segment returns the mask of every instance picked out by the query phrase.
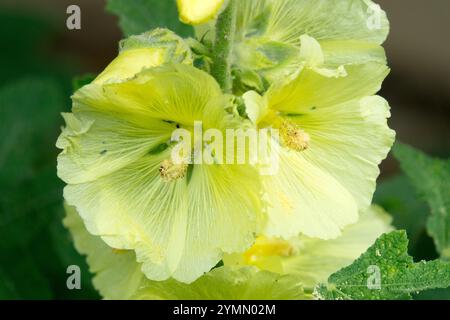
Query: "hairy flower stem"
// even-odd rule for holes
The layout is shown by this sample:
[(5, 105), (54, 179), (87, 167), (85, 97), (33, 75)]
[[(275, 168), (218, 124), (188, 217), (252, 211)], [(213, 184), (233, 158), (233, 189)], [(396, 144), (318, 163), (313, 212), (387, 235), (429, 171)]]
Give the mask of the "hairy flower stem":
[(233, 86), (231, 74), (231, 58), (236, 28), (236, 0), (229, 0), (229, 3), (227, 7), (219, 17), (216, 24), (216, 36), (213, 51), (213, 63), (211, 72), (225, 93), (232, 93), (232, 88)]

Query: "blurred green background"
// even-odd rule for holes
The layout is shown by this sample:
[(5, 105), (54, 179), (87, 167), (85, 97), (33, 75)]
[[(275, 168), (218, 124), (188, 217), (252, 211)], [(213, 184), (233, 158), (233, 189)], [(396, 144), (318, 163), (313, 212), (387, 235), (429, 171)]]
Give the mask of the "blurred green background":
[[(106, 2), (102, 0), (67, 1), (63, 0), (0, 0), (0, 7), (0, 135), (0, 299), (45, 299), (100, 298), (92, 286), (85, 261), (73, 248), (70, 237), (60, 222), (64, 214), (62, 207), (62, 183), (56, 176), (56, 162), (57, 150), (54, 145), (62, 124), (61, 112), (70, 111), (70, 96), (73, 91), (72, 82), (75, 77), (88, 73), (97, 74), (117, 55), (117, 43), (122, 37), (117, 17), (105, 11)], [(382, 95), (390, 101), (393, 115), (390, 124), (397, 132), (399, 140), (423, 150), (432, 155), (448, 158), (450, 151), (450, 46), (447, 33), (450, 28), (450, 2), (439, 0), (428, 1), (416, 0), (380, 0), (379, 2), (389, 15), (392, 31), (386, 46), (392, 72), (383, 87)], [(407, 229), (411, 241), (410, 252), (417, 259), (433, 259), (437, 257), (433, 242), (425, 232), (425, 222), (430, 210), (417, 196), (414, 190), (399, 170), (397, 162), (390, 157), (383, 165), (380, 185), (374, 200), (393, 214), (396, 227)], [(155, 21), (140, 11), (139, 18), (151, 28), (155, 24), (166, 24), (185, 34), (190, 31), (180, 25), (174, 12), (159, 12)], [(66, 27), (66, 8), (71, 4), (80, 5), (82, 12), (82, 29), (70, 31)], [(68, 290), (66, 284), (68, 265), (79, 265), (82, 270), (82, 290)], [(423, 293), (420, 298), (450, 297), (449, 291)], [(122, 21), (122, 26), (129, 32), (137, 31)], [(126, 0), (138, 2), (143, 0)]]

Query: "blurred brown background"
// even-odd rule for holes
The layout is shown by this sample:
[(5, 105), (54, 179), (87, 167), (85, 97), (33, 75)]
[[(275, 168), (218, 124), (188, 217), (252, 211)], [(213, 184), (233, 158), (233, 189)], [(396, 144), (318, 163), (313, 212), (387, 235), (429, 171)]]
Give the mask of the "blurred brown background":
[[(448, 33), (450, 29), (450, 1), (442, 0), (378, 0), (378, 2), (387, 13), (391, 22), (391, 34), (385, 46), (392, 71), (383, 88), (382, 95), (388, 99), (392, 107), (391, 126), (397, 131), (399, 140), (413, 145), (431, 154), (448, 157), (450, 153), (450, 45)], [(79, 73), (89, 72), (96, 73), (101, 71), (116, 54), (118, 41), (121, 37), (116, 17), (104, 11), (105, 0), (41, 0), (37, 1), (23, 0), (1, 0), (0, 5), (23, 9), (49, 17), (59, 26), (61, 31), (58, 38), (51, 40), (49, 55), (63, 55), (79, 63), (73, 68)], [(70, 31), (65, 28), (66, 8), (71, 4), (80, 5), (82, 12), (82, 30)], [(391, 175), (396, 169), (395, 161), (387, 161), (384, 165), (384, 174)]]

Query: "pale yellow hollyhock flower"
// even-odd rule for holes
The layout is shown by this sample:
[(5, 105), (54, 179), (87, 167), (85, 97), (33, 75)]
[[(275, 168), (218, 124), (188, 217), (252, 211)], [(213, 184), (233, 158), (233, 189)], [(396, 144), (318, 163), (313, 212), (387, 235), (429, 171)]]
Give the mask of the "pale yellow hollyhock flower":
[(340, 269), (349, 265), (368, 249), (382, 234), (392, 231), (391, 217), (378, 206), (373, 206), (362, 214), (358, 222), (345, 228), (341, 236), (332, 240), (323, 240), (302, 235), (286, 240), (278, 238), (269, 238), (262, 236), (258, 238), (252, 248), (242, 254), (225, 255), (224, 264), (231, 267), (255, 266), (262, 270), (283, 274), (297, 275), (305, 289), (311, 291), (317, 284), (326, 282), (329, 276)]
[[(67, 124), (57, 142), (57, 147), (63, 150), (58, 158), (58, 176), (67, 183), (63, 195), (69, 204), (75, 206), (92, 234), (100, 236), (110, 247), (120, 250), (134, 250), (144, 273), (149, 279), (162, 280), (172, 277), (183, 282), (192, 282), (217, 264), (224, 252), (235, 252), (250, 247), (261, 224), (260, 189), (257, 171), (248, 165), (192, 165), (171, 163), (171, 152), (178, 144), (171, 140), (172, 133), (179, 127), (192, 132), (195, 121), (202, 121), (204, 131), (211, 128), (221, 130), (240, 127), (240, 123), (225, 111), (231, 97), (223, 94), (215, 80), (208, 74), (190, 65), (190, 55), (179, 38), (173, 39), (164, 32), (162, 37), (133, 37), (123, 44), (119, 57), (92, 83), (74, 93), (72, 113), (63, 114)], [(175, 60), (186, 64), (156, 65)], [(236, 193), (236, 184), (241, 189)]]
[(192, 25), (196, 25), (205, 23), (215, 18), (222, 7), (225, 1), (226, 0), (177, 0), (177, 2), (180, 20), (184, 23)]
[(70, 230), (73, 237), (75, 246), (80, 253), (86, 255), (90, 271), (94, 274), (93, 285), (105, 299), (116, 299), (123, 300), (130, 299), (159, 300), (165, 299), (219, 300), (230, 299), (257, 300), (268, 299), (293, 300), (311, 298), (304, 294), (298, 276), (282, 275), (264, 271), (259, 271), (254, 267), (246, 267), (236, 270), (226, 267), (217, 268), (201, 277), (191, 284), (182, 283), (172, 279), (164, 281), (149, 281), (141, 271), (142, 265), (136, 261), (136, 256), (133, 251), (117, 250), (111, 248), (98, 236), (94, 236), (87, 231), (82, 220), (74, 208), (66, 205), (66, 217), (63, 224)]
[[(300, 37), (306, 34), (316, 39), (322, 47), (327, 67), (333, 68), (347, 64), (371, 62), (386, 63), (386, 56), (381, 44), (385, 41), (389, 31), (389, 24), (385, 12), (371, 0), (238, 0), (237, 5), (237, 27), (233, 60), (234, 69), (251, 70), (265, 77), (271, 83), (297, 71), (302, 62), (299, 52), (301, 45)], [(213, 41), (214, 33), (214, 22), (195, 27), (198, 39), (207, 38)]]
[(292, 76), (271, 86), (267, 93), (262, 97), (255, 92), (247, 92), (244, 96), (248, 116), (258, 128), (273, 128), (279, 130), (280, 140), (274, 140), (272, 152), (278, 154), (279, 170), (275, 175), (262, 176), (268, 215), (268, 223), (263, 235), (287, 238), (303, 233), (308, 236), (329, 239), (339, 236), (343, 227), (356, 222), (359, 210), (365, 210), (371, 203), (379, 171), (378, 165), (387, 155), (394, 141), (395, 133), (388, 128), (387, 120), (390, 116), (388, 103), (382, 98), (374, 95), (379, 89), (389, 70), (384, 64), (372, 62), (342, 66), (336, 69), (326, 68), (320, 44), (311, 37), (303, 36), (304, 49), (301, 53), (304, 61), (300, 70)]

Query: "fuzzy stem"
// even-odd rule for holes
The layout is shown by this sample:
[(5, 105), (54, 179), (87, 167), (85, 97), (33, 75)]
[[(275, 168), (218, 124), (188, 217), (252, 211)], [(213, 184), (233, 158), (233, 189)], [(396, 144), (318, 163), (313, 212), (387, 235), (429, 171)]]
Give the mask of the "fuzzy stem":
[(216, 24), (216, 36), (213, 51), (213, 61), (211, 73), (218, 82), (225, 93), (232, 93), (232, 88), (233, 86), (231, 74), (231, 58), (236, 28), (236, 0), (229, 0), (228, 6), (219, 17)]

